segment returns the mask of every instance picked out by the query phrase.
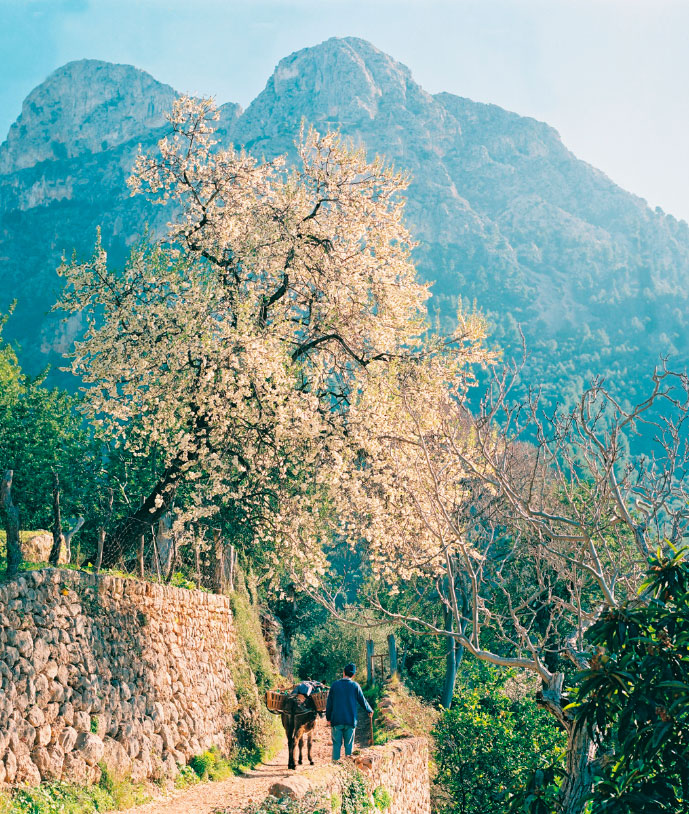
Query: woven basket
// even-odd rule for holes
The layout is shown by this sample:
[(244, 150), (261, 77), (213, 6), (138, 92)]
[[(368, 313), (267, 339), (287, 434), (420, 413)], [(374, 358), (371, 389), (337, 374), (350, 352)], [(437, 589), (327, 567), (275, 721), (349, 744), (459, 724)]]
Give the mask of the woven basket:
[(283, 692), (268, 690), (265, 697), (265, 701), (268, 709), (275, 712), (279, 712), (284, 709), (285, 695)]
[(325, 712), (326, 708), (328, 695), (328, 690), (316, 693), (311, 696), (313, 699), (315, 707), (318, 712)]

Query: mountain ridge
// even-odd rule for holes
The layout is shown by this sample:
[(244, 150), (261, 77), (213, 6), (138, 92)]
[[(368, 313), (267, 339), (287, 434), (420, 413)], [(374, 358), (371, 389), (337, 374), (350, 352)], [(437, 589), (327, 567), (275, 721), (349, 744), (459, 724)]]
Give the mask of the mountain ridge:
[[(623, 190), (601, 171), (576, 158), (549, 124), (445, 92), (431, 95), (415, 82), (409, 69), (362, 39), (335, 38), (284, 57), (246, 111), (230, 101), (220, 107), (219, 137), (267, 158), (283, 153), (294, 156), (294, 140), (303, 121), (323, 129), (335, 129), (411, 174), (406, 217), (420, 245), (415, 256), (422, 277), (434, 281), (432, 305), (448, 325), (459, 300), (474, 301), (490, 315), (494, 339), (512, 353), (520, 348), (519, 322), (533, 352), (526, 373), (532, 383), (571, 386), (596, 371), (640, 382), (642, 373), (662, 353), (673, 353), (684, 365), (689, 356), (684, 303), (689, 297), (689, 226), (683, 221), (650, 209), (643, 199)], [(128, 198), (124, 182), (139, 142), (149, 150), (164, 131), (163, 106), (172, 102), (175, 91), (134, 67), (91, 61), (65, 65), (34, 90), (0, 150), (0, 279), (32, 292), (44, 314), (58, 282), (50, 268), (58, 249), (88, 253), (98, 222), (115, 261), (120, 263), (145, 222), (162, 229), (163, 216), (140, 199)], [(15, 330), (34, 366), (67, 342), (55, 317), (40, 318), (42, 352), (27, 331)], [(16, 228), (35, 234), (40, 223), (50, 245), (32, 249), (32, 260), (21, 264)], [(74, 107), (80, 84), (77, 67), (90, 78), (89, 104)], [(29, 268), (30, 285), (21, 284), (19, 269)], [(35, 100), (46, 97), (43, 121)], [(56, 116), (62, 128), (48, 140)], [(36, 320), (36, 307), (23, 309)], [(55, 98), (66, 108), (61, 117)], [(64, 82), (72, 71), (73, 85)]]

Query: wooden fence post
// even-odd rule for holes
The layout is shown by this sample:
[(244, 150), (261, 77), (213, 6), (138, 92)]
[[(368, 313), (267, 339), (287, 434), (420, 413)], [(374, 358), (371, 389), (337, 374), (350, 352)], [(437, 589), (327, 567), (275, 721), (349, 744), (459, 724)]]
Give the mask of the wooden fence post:
[(397, 647), (396, 649), (395, 635), (391, 633), (387, 636), (388, 641), (390, 672), (391, 676), (397, 676), (398, 674)]
[(373, 663), (374, 647), (374, 642), (370, 638), (366, 643), (366, 658), (367, 678), (367, 682), (369, 685), (373, 684), (375, 679)]

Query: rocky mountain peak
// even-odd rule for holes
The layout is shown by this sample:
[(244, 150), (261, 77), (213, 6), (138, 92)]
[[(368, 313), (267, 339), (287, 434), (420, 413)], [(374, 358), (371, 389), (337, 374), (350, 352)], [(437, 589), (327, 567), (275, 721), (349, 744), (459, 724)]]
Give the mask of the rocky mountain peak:
[(42, 161), (69, 158), (86, 153), (97, 153), (147, 133), (153, 128), (161, 126), (176, 94), (173, 88), (157, 81), (147, 73), (131, 66), (94, 60), (78, 60), (60, 67), (30, 93), (24, 102), (20, 116), (10, 129), (6, 140), (0, 147), (0, 173), (6, 173), (32, 166)]
[[(400, 131), (423, 140), (431, 131), (442, 141), (459, 135), (459, 129), (452, 115), (428, 93), (415, 82), (408, 68), (366, 41), (358, 38), (330, 38), (318, 45), (300, 50), (286, 57), (279, 62), (262, 93), (254, 100), (239, 121), (232, 135), (235, 142), (251, 146), (256, 143), (255, 134), (260, 131), (260, 145), (270, 139), (283, 151), (291, 149), (295, 131), (302, 120), (323, 130), (336, 128), (349, 135), (384, 130)], [(400, 156), (394, 143), (387, 143), (386, 154), (392, 159)]]
[(280, 61), (268, 83), (265, 92), (284, 102), (304, 94), (311, 98), (322, 113), (337, 114), (340, 120), (345, 116), (352, 122), (375, 117), (382, 97), (391, 95), (400, 103), (404, 102), (409, 86), (414, 84), (409, 69), (363, 40), (355, 38), (332, 38), (319, 45), (296, 52)]

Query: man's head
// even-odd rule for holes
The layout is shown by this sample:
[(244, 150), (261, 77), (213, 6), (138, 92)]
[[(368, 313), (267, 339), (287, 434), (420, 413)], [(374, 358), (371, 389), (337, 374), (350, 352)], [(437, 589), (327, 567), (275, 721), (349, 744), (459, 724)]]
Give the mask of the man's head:
[(344, 666), (343, 673), (345, 677), (352, 678), (356, 671), (355, 664), (351, 662)]

